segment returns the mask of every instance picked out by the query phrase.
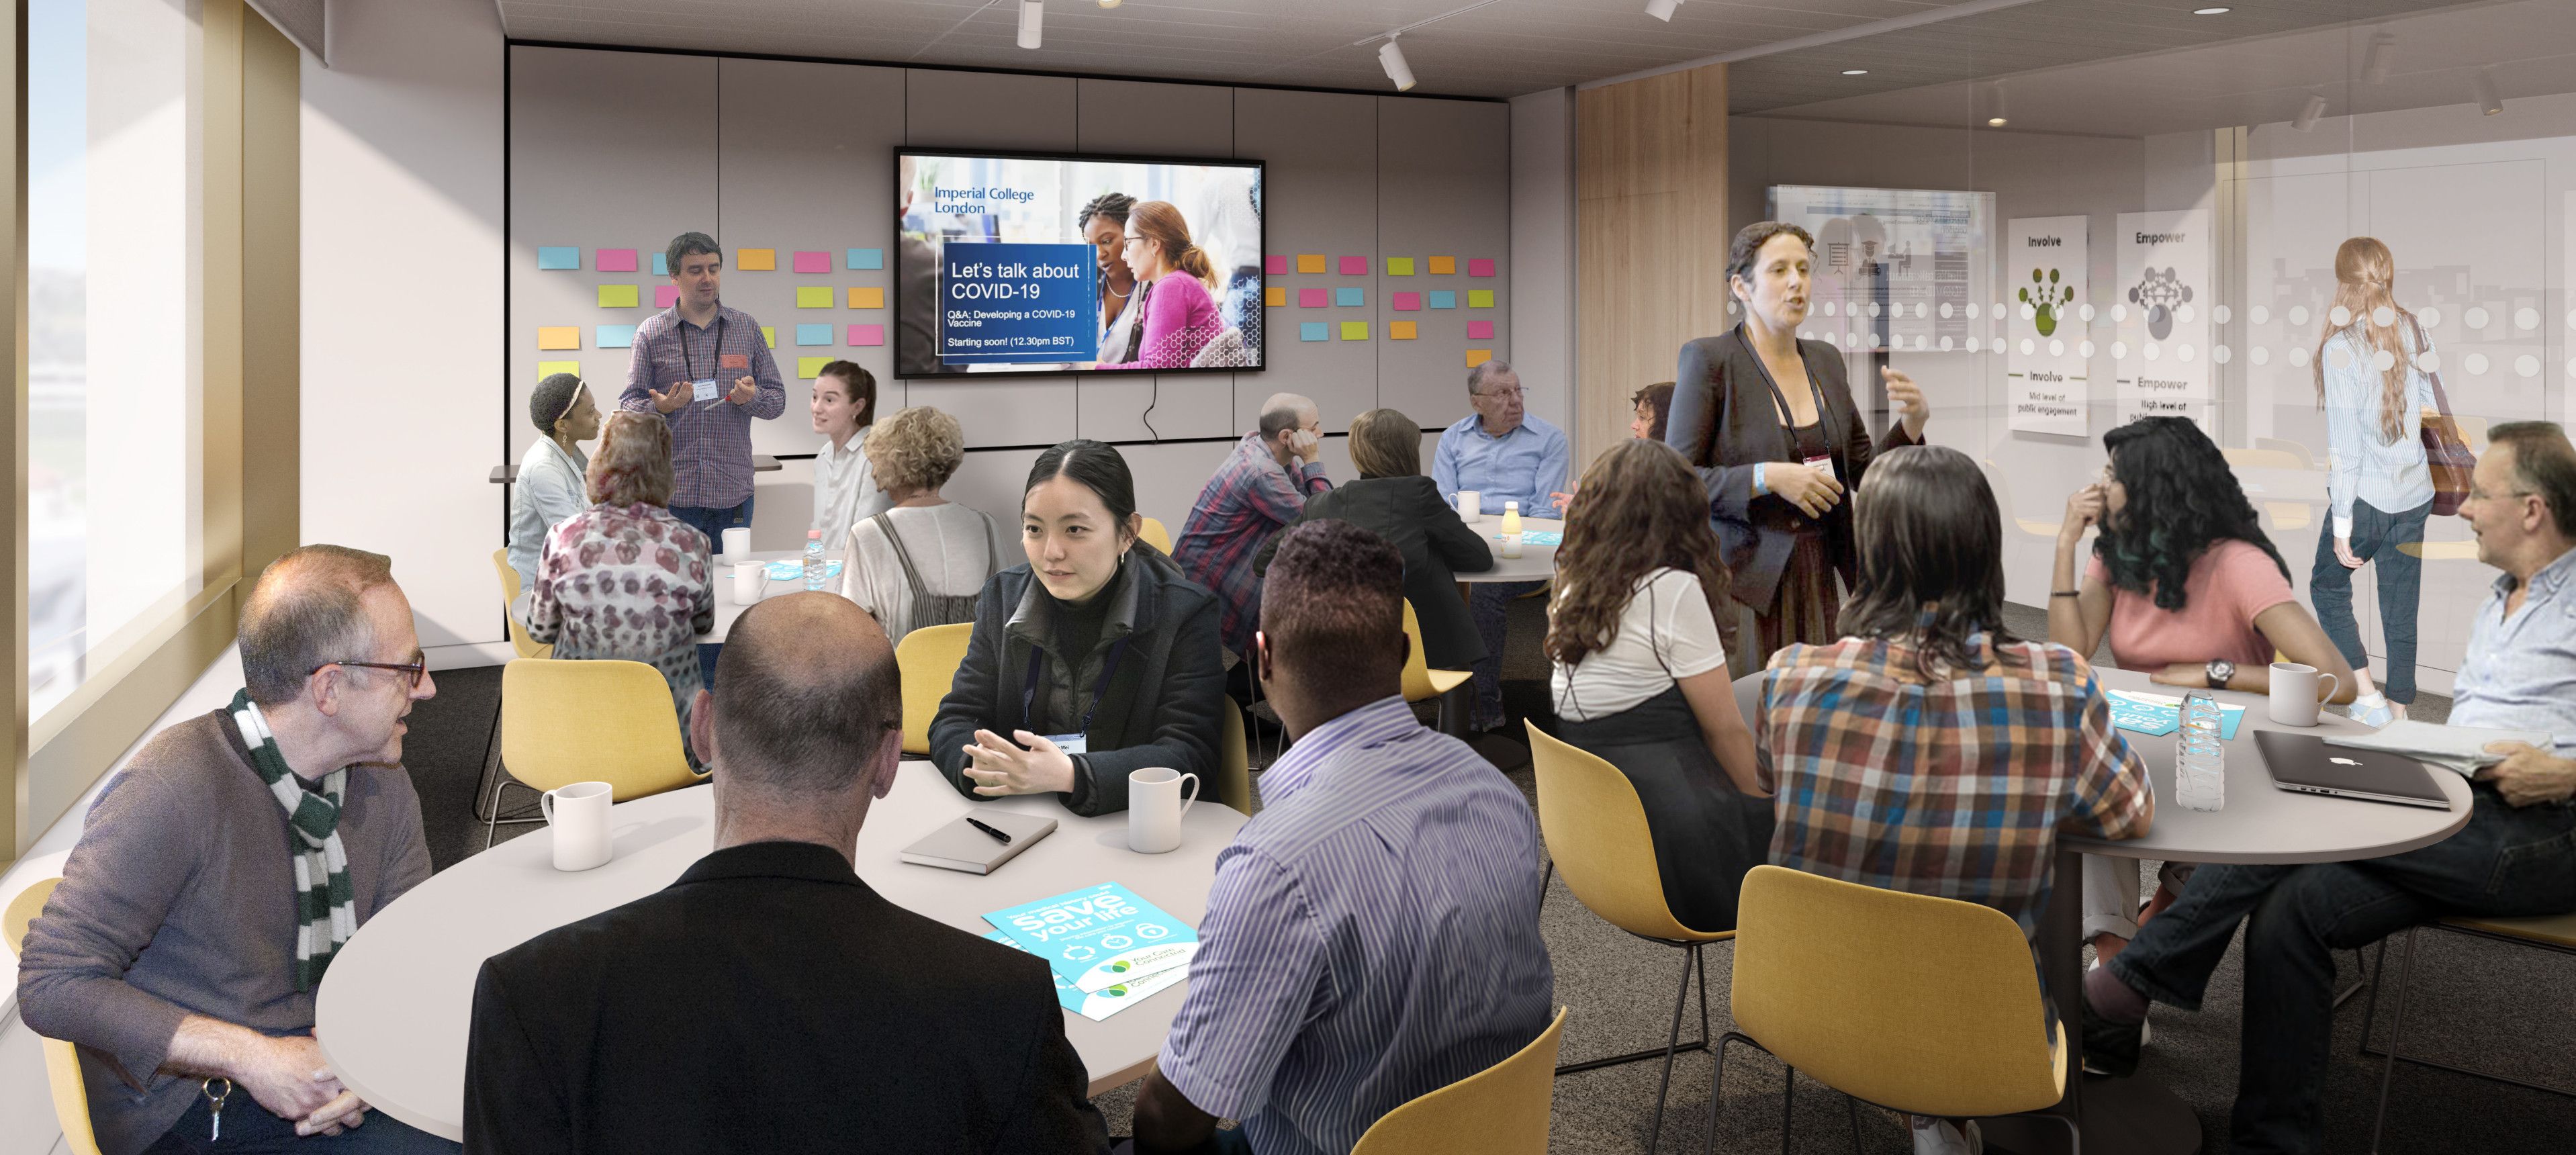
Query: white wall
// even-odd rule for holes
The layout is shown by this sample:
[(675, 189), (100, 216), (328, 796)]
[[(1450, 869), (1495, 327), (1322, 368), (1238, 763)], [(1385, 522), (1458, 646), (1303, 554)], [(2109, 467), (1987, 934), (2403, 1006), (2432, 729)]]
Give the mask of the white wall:
[(1517, 97), (1511, 101), (1511, 251), (1514, 280), (1510, 303), (1513, 363), (1527, 393), (1526, 411), (1572, 434), (1575, 333), (1574, 286), (1573, 89), (1559, 88)]
[(484, 480), (502, 454), (503, 306), (503, 46), (497, 12), (487, 0), (406, 0), (402, 3), (333, 2), (329, 12), (332, 68), (304, 56), (302, 76), (302, 539), (387, 552), (414, 607), (423, 643), (437, 665), (485, 664), (505, 642), (490, 555), (504, 535), (502, 488)]

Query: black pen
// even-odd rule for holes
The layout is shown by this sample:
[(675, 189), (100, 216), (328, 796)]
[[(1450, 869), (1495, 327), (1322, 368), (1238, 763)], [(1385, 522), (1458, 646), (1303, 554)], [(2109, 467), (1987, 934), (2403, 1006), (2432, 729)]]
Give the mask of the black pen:
[(984, 823), (969, 816), (964, 819), (973, 827), (991, 836), (1006, 845), (1012, 844), (1013, 840), (1012, 836), (993, 826)]

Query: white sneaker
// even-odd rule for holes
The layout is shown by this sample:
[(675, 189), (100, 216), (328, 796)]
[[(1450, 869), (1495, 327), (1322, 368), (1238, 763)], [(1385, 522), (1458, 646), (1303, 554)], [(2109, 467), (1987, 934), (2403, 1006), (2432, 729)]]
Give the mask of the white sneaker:
[(1974, 1120), (1966, 1120), (1963, 1125), (1948, 1120), (1917, 1116), (1909, 1116), (1914, 1155), (1982, 1155), (1983, 1149), (1980, 1128)]
[(2366, 697), (2358, 698), (2344, 709), (2347, 716), (2366, 725), (2374, 727), (2384, 727), (2394, 720), (2394, 710), (2384, 694), (2375, 693)]

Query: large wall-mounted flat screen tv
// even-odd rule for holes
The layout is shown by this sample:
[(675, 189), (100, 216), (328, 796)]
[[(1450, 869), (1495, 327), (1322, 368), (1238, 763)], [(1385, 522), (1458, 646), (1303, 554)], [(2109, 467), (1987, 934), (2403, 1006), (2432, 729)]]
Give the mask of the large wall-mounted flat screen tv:
[(1226, 372), (1262, 369), (1264, 362), (1263, 166), (1259, 161), (1023, 154), (907, 148), (897, 150), (897, 374), (902, 377), (1071, 371)]

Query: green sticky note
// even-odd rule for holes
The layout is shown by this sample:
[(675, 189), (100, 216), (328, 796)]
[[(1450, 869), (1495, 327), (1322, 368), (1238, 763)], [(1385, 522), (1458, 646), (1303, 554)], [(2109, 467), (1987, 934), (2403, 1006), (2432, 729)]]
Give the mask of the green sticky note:
[(597, 287), (597, 306), (604, 308), (633, 308), (639, 306), (639, 287), (631, 284), (620, 285), (602, 284)]
[(581, 373), (579, 361), (569, 360), (562, 361), (540, 361), (537, 366), (537, 379), (541, 382), (547, 377), (559, 373), (569, 373), (577, 376)]
[(812, 308), (830, 309), (835, 306), (835, 293), (831, 286), (799, 286), (796, 292), (796, 307), (801, 309)]
[(834, 358), (826, 356), (814, 356), (798, 358), (798, 378), (810, 380), (818, 377), (823, 367), (831, 362)]
[(766, 346), (773, 349), (776, 345), (776, 339), (775, 326), (762, 326), (761, 330)]
[(1343, 321), (1341, 325), (1340, 338), (1345, 341), (1365, 341), (1369, 339), (1369, 323), (1364, 321)]
[(1472, 289), (1468, 291), (1468, 308), (1492, 308), (1494, 304), (1494, 294), (1492, 290)]
[(1411, 257), (1389, 257), (1384, 259), (1384, 273), (1389, 276), (1411, 276), (1415, 274), (1415, 260)]

